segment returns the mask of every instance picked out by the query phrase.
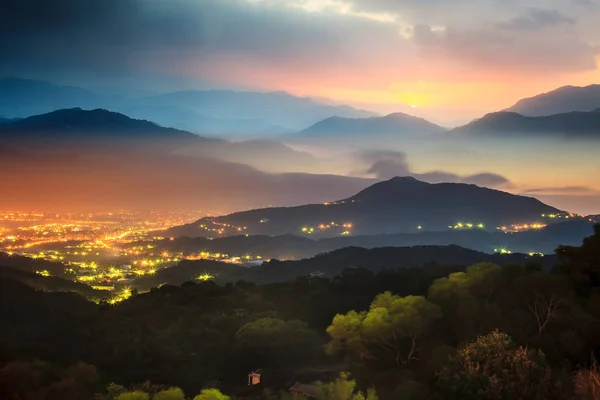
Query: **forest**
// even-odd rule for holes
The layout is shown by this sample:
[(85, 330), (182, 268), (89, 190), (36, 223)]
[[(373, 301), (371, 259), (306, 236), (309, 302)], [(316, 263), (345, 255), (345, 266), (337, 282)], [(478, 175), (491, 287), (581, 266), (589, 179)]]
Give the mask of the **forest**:
[[(38, 290), (4, 276), (0, 278), (0, 398), (10, 400), (92, 400), (211, 400), (244, 399), (290, 400), (304, 398), (288, 390), (297, 382), (310, 384), (317, 400), (548, 399), (600, 400), (600, 369), (596, 362), (600, 347), (600, 224), (581, 246), (561, 246), (556, 250), (557, 262), (551, 271), (538, 264), (508, 264), (480, 263), (468, 266), (424, 265), (420, 267), (372, 271), (365, 268), (348, 268), (333, 278), (304, 276), (289, 282), (259, 284), (243, 281), (220, 284), (213, 282), (185, 282), (181, 286), (163, 285), (114, 305), (104, 302), (97, 304), (76, 293)], [(248, 385), (248, 373), (260, 373), (260, 384)]]

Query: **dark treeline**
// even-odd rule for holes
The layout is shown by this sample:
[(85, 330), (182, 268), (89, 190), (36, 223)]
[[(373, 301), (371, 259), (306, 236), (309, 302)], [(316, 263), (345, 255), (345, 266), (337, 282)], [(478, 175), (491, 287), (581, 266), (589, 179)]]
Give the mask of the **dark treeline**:
[[(242, 281), (221, 285), (212, 282), (165, 285), (115, 305), (93, 303), (76, 294), (38, 291), (12, 279), (1, 279), (0, 329), (0, 398), (13, 399), (92, 399), (95, 393), (107, 400), (183, 398), (181, 390), (202, 400), (234, 398), (288, 399), (284, 392), (296, 382), (331, 382), (317, 386), (319, 400), (390, 399), (600, 399), (600, 376), (594, 362), (600, 345), (600, 226), (596, 227), (595, 234), (578, 247), (557, 248), (558, 266), (549, 273), (538, 265), (478, 263), (465, 268), (430, 264), (418, 268), (388, 269), (375, 272), (361, 268), (349, 268), (333, 278), (301, 277), (291, 282), (258, 285)], [(260, 369), (262, 382), (254, 388), (246, 385), (248, 372)], [(343, 387), (345, 395), (332, 395)]]

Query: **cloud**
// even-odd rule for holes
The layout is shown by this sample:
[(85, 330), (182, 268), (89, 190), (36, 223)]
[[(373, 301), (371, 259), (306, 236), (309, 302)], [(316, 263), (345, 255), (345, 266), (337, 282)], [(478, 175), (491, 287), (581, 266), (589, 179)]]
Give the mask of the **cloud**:
[(516, 73), (527, 71), (539, 73), (584, 71), (596, 68), (595, 55), (597, 51), (594, 46), (580, 39), (573, 34), (562, 32), (550, 36), (546, 31), (532, 30), (518, 34), (514, 30), (485, 28), (476, 29), (447, 27), (442, 30), (435, 30), (429, 25), (418, 25), (413, 28), (413, 41), (421, 47), (424, 55), (441, 60), (446, 59), (463, 62), (478, 68), (487, 68), (491, 71), (511, 72)]
[(510, 185), (509, 180), (502, 176), (497, 174), (487, 172), (464, 176), (444, 171), (434, 171), (423, 173), (418, 173), (412, 172), (405, 153), (396, 151), (368, 151), (361, 154), (364, 162), (371, 164), (363, 173), (373, 175), (380, 179), (390, 179), (397, 176), (410, 176), (423, 181), (431, 183), (440, 183), (447, 182), (466, 183), (486, 187), (506, 187)]
[(522, 16), (516, 17), (504, 22), (498, 23), (497, 26), (504, 29), (523, 30), (536, 30), (563, 24), (567, 24), (571, 25), (575, 24), (575, 20), (572, 18), (567, 16), (556, 10), (550, 10), (534, 8), (528, 10), (527, 14)]
[(589, 187), (583, 186), (563, 186), (559, 187), (555, 187), (533, 188), (525, 190), (523, 194), (542, 195), (573, 195), (584, 196), (588, 195), (591, 196), (600, 194), (598, 190)]

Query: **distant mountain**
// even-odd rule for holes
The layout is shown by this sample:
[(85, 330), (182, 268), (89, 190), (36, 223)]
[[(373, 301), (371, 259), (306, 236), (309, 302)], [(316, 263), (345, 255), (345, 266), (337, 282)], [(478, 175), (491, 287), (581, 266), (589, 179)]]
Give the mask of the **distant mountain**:
[(527, 116), (546, 116), (577, 111), (582, 112), (588, 112), (600, 107), (600, 85), (596, 84), (584, 87), (566, 86), (544, 94), (521, 100), (505, 111), (518, 113)]
[(455, 245), (487, 253), (494, 253), (496, 249), (504, 248), (513, 252), (527, 253), (531, 252), (548, 254), (552, 254), (559, 245), (579, 246), (584, 238), (593, 234), (593, 223), (585, 219), (581, 219), (560, 223), (552, 224), (543, 229), (508, 234), (500, 231), (464, 230), (429, 231), (425, 232), (362, 236), (346, 236), (331, 238), (314, 239), (293, 235), (274, 236), (260, 235), (244, 235), (210, 239), (200, 237), (196, 238), (182, 237), (173, 240), (167, 239), (157, 242), (156, 246), (172, 253), (195, 254), (202, 252), (226, 254), (230, 257), (239, 257), (243, 260), (248, 254), (254, 261), (258, 256), (262, 259), (301, 259), (347, 247), (375, 248), (380, 247), (403, 247), (421, 245), (433, 245), (440, 246)]
[[(55, 210), (96, 210), (127, 209), (143, 207), (158, 210), (175, 207), (190, 209), (203, 209), (207, 212), (223, 212), (267, 205), (300, 204), (346, 196), (367, 186), (373, 180), (343, 176), (289, 173), (299, 165), (309, 165), (315, 161), (310, 154), (297, 151), (273, 141), (228, 142), (220, 139), (208, 139), (189, 132), (162, 127), (152, 122), (132, 119), (124, 115), (104, 110), (67, 109), (14, 121), (0, 125), (0, 170), (5, 172), (2, 184), (2, 205), (9, 208), (47, 208), (50, 203)], [(22, 190), (27, 181), (27, 191)]]
[(97, 93), (78, 87), (56, 85), (48, 82), (16, 78), (0, 78), (0, 114), (6, 118), (25, 117), (52, 112), (58, 110), (79, 107), (85, 109), (101, 108), (119, 112), (144, 120), (151, 120), (160, 124), (204, 135), (212, 135), (254, 138), (275, 136), (299, 130), (318, 121), (332, 116), (349, 117), (369, 117), (377, 115), (371, 111), (358, 110), (348, 106), (331, 106), (309, 98), (302, 98), (281, 92), (265, 93), (218, 90), (177, 92), (147, 97), (126, 97)]
[(241, 280), (260, 283), (291, 281), (298, 277), (313, 274), (331, 278), (350, 268), (364, 268), (374, 271), (379, 271), (385, 269), (414, 268), (433, 263), (445, 266), (456, 266), (457, 270), (481, 262), (491, 262), (501, 265), (512, 264), (541, 263), (543, 267), (550, 269), (556, 261), (555, 256), (533, 257), (522, 254), (501, 255), (497, 254), (487, 254), (455, 246), (417, 246), (413, 247), (386, 247), (371, 249), (355, 247), (343, 248), (307, 259), (295, 261), (285, 261), (273, 260), (252, 268), (206, 260), (194, 261), (184, 261), (176, 266), (160, 270), (155, 275), (140, 277), (131, 284), (140, 290), (148, 290), (161, 284), (180, 285), (185, 282), (195, 280), (200, 274), (207, 273), (213, 274), (218, 283), (237, 282)]
[(331, 117), (317, 123), (302, 131), (288, 136), (297, 140), (335, 140), (352, 138), (352, 140), (362, 139), (372, 142), (374, 140), (395, 140), (409, 138), (413, 137), (418, 138), (426, 135), (440, 133), (445, 131), (445, 129), (424, 119), (401, 113), (395, 113), (382, 117), (354, 118)]
[(14, 140), (22, 140), (40, 138), (50, 138), (54, 140), (71, 139), (91, 140), (95, 138), (106, 139), (132, 138), (141, 139), (152, 139), (157, 138), (194, 140), (201, 138), (191, 133), (170, 128), (165, 128), (149, 121), (132, 119), (124, 115), (102, 109), (86, 110), (79, 108), (65, 109), (4, 123), (0, 127), (0, 138), (10, 138)]
[(445, 230), (461, 221), (483, 225), (493, 231), (497, 226), (517, 223), (531, 223), (539, 220), (544, 213), (554, 213), (560, 211), (535, 199), (465, 184), (444, 183), (440, 184), (429, 184), (409, 177), (401, 178), (397, 177), (387, 181), (376, 183), (352, 197), (332, 203), (316, 204), (287, 208), (269, 208), (237, 213), (221, 217), (203, 219), (192, 224), (173, 228), (166, 233), (171, 236), (212, 237), (236, 235), (240, 233), (266, 235), (296, 234), (317, 237), (332, 237), (349, 234), (364, 235), (417, 232), (419, 227), (426, 231)]
[(512, 112), (499, 112), (489, 114), (464, 126), (453, 129), (451, 133), (474, 135), (485, 137), (538, 137), (581, 138), (596, 139), (600, 138), (600, 109), (588, 112), (572, 112), (541, 117), (528, 117)]
[(106, 107), (108, 100), (90, 91), (77, 87), (56, 85), (48, 82), (15, 78), (5, 78), (0, 80), (0, 113), (7, 118), (24, 117), (51, 112), (60, 109), (80, 107), (85, 108), (96, 108), (104, 106)]
[(372, 111), (358, 110), (348, 106), (333, 106), (324, 104), (309, 98), (301, 98), (282, 92), (259, 93), (255, 92), (238, 92), (222, 90), (210, 90), (208, 91), (183, 91), (146, 98), (139, 102), (141, 106), (162, 106), (166, 105), (178, 107), (224, 121), (240, 121), (247, 120), (262, 121), (263, 125), (262, 129), (270, 129), (274, 126), (284, 127), (288, 129), (298, 130), (331, 116), (360, 118), (376, 116)]

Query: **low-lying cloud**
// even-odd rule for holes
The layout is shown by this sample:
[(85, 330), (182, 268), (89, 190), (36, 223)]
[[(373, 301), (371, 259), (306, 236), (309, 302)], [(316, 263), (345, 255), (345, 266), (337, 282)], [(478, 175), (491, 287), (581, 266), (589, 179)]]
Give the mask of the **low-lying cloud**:
[(369, 175), (373, 175), (379, 179), (390, 179), (396, 176), (410, 176), (423, 181), (431, 183), (440, 183), (445, 182), (466, 183), (486, 187), (510, 187), (510, 181), (501, 175), (489, 172), (485, 172), (464, 176), (449, 172), (443, 171), (434, 171), (423, 173), (412, 172), (405, 153), (397, 151), (368, 151), (361, 154), (363, 161), (371, 165), (363, 172)]

